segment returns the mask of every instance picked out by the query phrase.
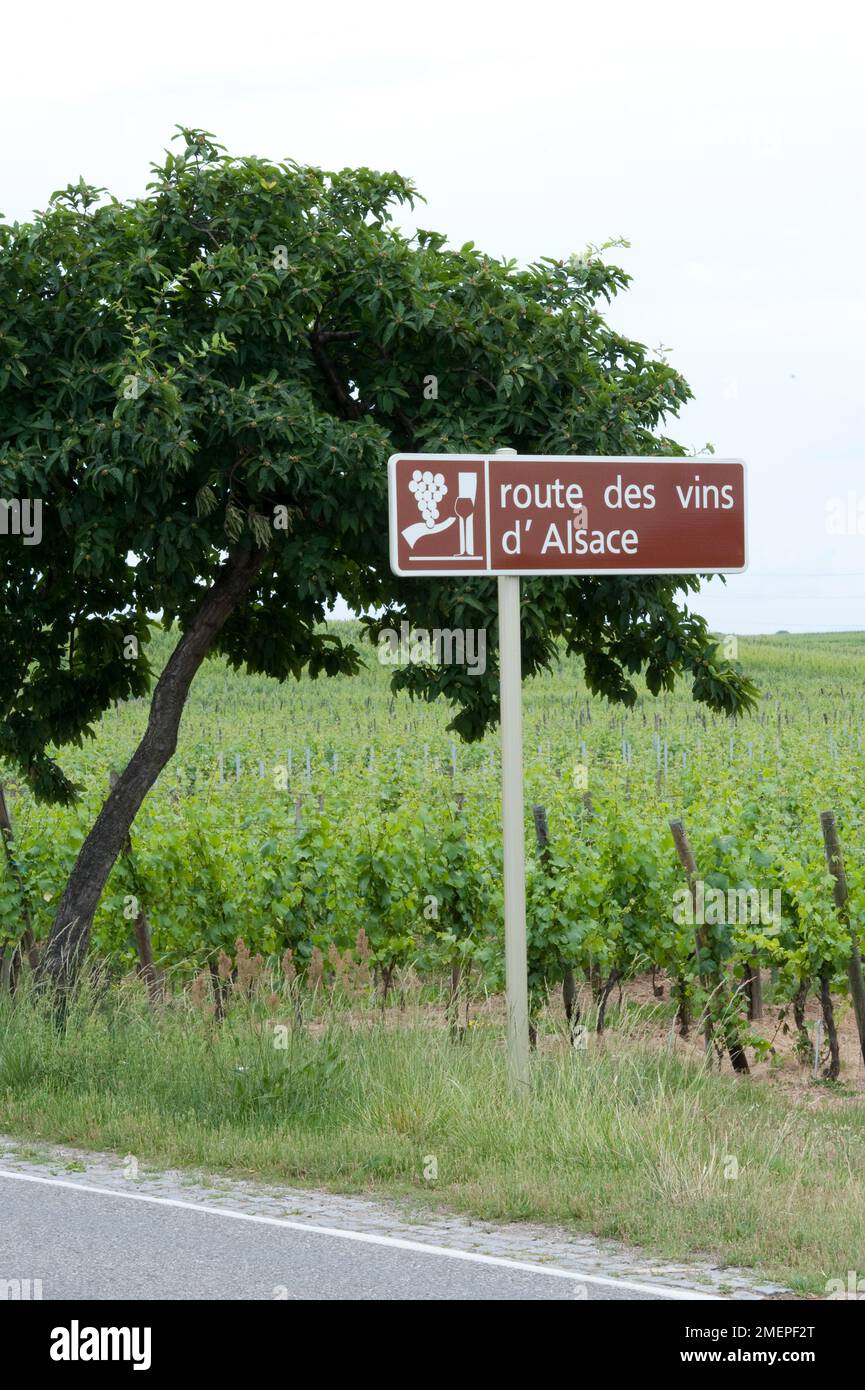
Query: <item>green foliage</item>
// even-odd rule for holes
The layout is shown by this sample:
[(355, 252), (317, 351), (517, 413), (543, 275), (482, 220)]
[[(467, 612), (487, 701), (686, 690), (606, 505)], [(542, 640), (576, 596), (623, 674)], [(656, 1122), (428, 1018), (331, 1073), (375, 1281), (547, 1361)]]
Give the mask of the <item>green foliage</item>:
[[(0, 226), (0, 497), (42, 500), (43, 542), (32, 548), (6, 538), (0, 547), (0, 754), (23, 772), (40, 798), (70, 802), (76, 788), (57, 752), (91, 735), (102, 711), (151, 687), (147, 614), (186, 626), (229, 551), (245, 544), (266, 552), (257, 583), (216, 640), (232, 666), (276, 677), (356, 672), (358, 647), (319, 625), (338, 594), (368, 619), (369, 635), (406, 617), (422, 626), (496, 629), (495, 583), (408, 581), (390, 575), (386, 550), (386, 460), (393, 450), (486, 451), (506, 443), (526, 452), (681, 453), (662, 429), (691, 393), (679, 373), (606, 325), (601, 312), (629, 279), (599, 248), (580, 258), (545, 258), (525, 268), (485, 255), (469, 242), (457, 250), (431, 230), (406, 236), (391, 219), (418, 196), (406, 178), (363, 168), (332, 173), (294, 163), (230, 156), (205, 132), (182, 129), (178, 149), (156, 166), (146, 195), (124, 203), (81, 181), (57, 192), (32, 222)], [(735, 665), (721, 660), (703, 621), (677, 603), (699, 585), (695, 576), (527, 582), (523, 610), (525, 674), (549, 668), (558, 638), (584, 659), (588, 688), (629, 706), (638, 698), (633, 676), (644, 669), (650, 691), (669, 691), (677, 674), (691, 679), (695, 698), (730, 714), (753, 704), (754, 688)], [(482, 679), (457, 668), (402, 668), (392, 684), (426, 700), (443, 696), (454, 707), (453, 730), (475, 739), (499, 716), (494, 663)], [(425, 399), (424, 380), (437, 377), (437, 398)]]

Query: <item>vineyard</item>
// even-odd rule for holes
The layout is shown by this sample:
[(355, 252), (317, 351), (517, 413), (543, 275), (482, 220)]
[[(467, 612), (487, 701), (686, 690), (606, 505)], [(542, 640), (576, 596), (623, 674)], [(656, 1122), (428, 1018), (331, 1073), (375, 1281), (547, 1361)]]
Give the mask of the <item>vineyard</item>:
[[(820, 812), (834, 811), (845, 853), (853, 929), (865, 910), (865, 708), (861, 635), (740, 639), (739, 658), (763, 689), (758, 714), (735, 722), (700, 710), (684, 687), (668, 697), (641, 696), (627, 712), (587, 697), (576, 661), (525, 687), (529, 950), (533, 1030), (542, 1043), (569, 1035), (578, 1046), (620, 1013), (634, 982), (663, 1011), (671, 1035), (699, 1040), (707, 1011), (758, 1061), (773, 1058), (779, 1038), (790, 1038), (804, 1067), (815, 1065), (813, 1018), (820, 1013), (816, 1065), (831, 1080), (839, 1075), (838, 1024), (849, 1017), (850, 925), (836, 909), (820, 825)], [(211, 660), (194, 686), (177, 754), (135, 822), (130, 849), (116, 865), (94, 923), (93, 958), (118, 976), (151, 971), (151, 989), (189, 989), (202, 1006), (220, 1013), (236, 981), (276, 976), (291, 993), (387, 1007), (410, 987), (461, 1036), (491, 1007), (503, 984), (500, 812), (496, 735), (471, 745), (449, 741), (444, 708), (390, 695), (387, 669), (368, 648), (361, 676), (284, 684), (238, 675)], [(3, 777), (11, 829), (0, 879), (0, 924), (6, 988), (14, 983), (15, 948), (29, 929), (37, 955), (77, 851), (116, 771), (122, 770), (143, 730), (147, 705), (130, 700), (106, 714), (93, 741), (63, 754), (63, 765), (83, 792), (76, 808), (37, 806), (10, 774)], [(681, 818), (699, 881), (701, 953), (670, 821)], [(157, 667), (170, 650), (166, 635), (155, 633), (151, 658)], [(154, 963), (141, 956), (143, 928)], [(854, 1049), (847, 1071), (862, 1076)]]

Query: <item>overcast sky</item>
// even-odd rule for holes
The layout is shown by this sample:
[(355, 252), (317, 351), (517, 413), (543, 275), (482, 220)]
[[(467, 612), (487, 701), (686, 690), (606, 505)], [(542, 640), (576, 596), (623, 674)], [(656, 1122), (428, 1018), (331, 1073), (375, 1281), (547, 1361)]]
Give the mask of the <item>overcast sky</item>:
[[(663, 343), (697, 395), (670, 432), (688, 446), (746, 459), (750, 473), (750, 571), (709, 585), (699, 606), (717, 629), (733, 633), (865, 628), (865, 445), (862, 401), (865, 360), (865, 217), (863, 211), (862, 19), (852, 4), (738, 3), (550, 4), (397, 3), (257, 4), (56, 4), (54, 0), (5, 13), (0, 211), (20, 220), (78, 174), (124, 198), (139, 194), (177, 123), (205, 127), (234, 153), (296, 159), (329, 167), (363, 164), (409, 174), (428, 198), (420, 223), (519, 261), (566, 255), (611, 236), (626, 236), (633, 248), (616, 254), (635, 280), (610, 316), (616, 327), (653, 346)], [(852, 534), (830, 534), (830, 518)]]

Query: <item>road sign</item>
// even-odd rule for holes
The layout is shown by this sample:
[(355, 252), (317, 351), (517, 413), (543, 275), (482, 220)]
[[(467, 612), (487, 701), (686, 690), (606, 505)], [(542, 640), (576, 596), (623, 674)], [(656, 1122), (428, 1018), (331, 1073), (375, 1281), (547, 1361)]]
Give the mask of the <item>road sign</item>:
[(389, 460), (390, 551), (392, 571), (403, 576), (584, 574), (735, 573), (746, 568), (745, 464), (738, 460), (648, 457), (420, 455), (399, 453)]
[(390, 560), (394, 574), (405, 576), (497, 575), (502, 763), (502, 815), (508, 1053), (512, 1076), (521, 1086), (530, 1083), (529, 1061), (521, 674), (520, 576), (740, 572), (746, 567), (745, 465), (739, 460), (573, 456), (520, 456), (510, 448), (489, 456), (396, 454), (389, 459)]

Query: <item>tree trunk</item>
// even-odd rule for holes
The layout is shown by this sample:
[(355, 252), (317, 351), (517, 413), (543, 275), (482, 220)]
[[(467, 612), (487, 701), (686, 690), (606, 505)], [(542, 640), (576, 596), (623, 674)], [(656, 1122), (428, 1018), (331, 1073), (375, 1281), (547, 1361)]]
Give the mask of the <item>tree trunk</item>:
[(749, 1066), (744, 1048), (740, 1040), (737, 1024), (728, 1016), (724, 1022), (723, 1032), (731, 1063), (736, 1072), (742, 1074), (749, 1074)]
[(528, 1006), (528, 1027), (530, 1051), (534, 1052), (537, 1048), (539, 1034), (538, 1029), (541, 1013), (549, 1001), (549, 992), (546, 980), (542, 979), (541, 983), (533, 989), (529, 989)]
[[(129, 864), (133, 885), (136, 890), (136, 915), (133, 925), (139, 959), (139, 974), (146, 984), (150, 1001), (154, 1005), (162, 999), (162, 987), (154, 963), (150, 933), (149, 922), (138, 897), (139, 887), (133, 859), (131, 836), (127, 835), (122, 851)], [(118, 779), (116, 773), (112, 771), (109, 775), (110, 788), (114, 787)]]
[(145, 735), (107, 799), (81, 849), (61, 899), (38, 972), (39, 981), (65, 991), (74, 986), (87, 952), (93, 917), (110, 871), (124, 846), (138, 810), (159, 775), (175, 752), (180, 722), (191, 682), (223, 627), (254, 582), (266, 552), (247, 548), (234, 553), (219, 573), (177, 645), (156, 686)]
[(809, 988), (809, 980), (801, 980), (796, 994), (793, 1000), (793, 1006), (794, 1020), (798, 1031), (807, 1041), (808, 1037), (805, 1019), (805, 1010)]
[(810, 986), (810, 982), (806, 979), (800, 981), (799, 988), (792, 1002), (794, 1020), (798, 1035), (796, 1047), (797, 1054), (804, 1066), (810, 1063), (811, 1041), (806, 1027), (805, 1012)]
[(830, 1048), (830, 1058), (829, 1065), (824, 1073), (824, 1077), (829, 1080), (836, 1080), (840, 1072), (840, 1052), (832, 1000), (829, 985), (829, 977), (825, 974), (820, 976), (820, 996), (823, 1016)]
[(599, 1001), (596, 1025), (596, 1030), (599, 1036), (604, 1033), (606, 1010), (608, 1001), (613, 989), (620, 978), (620, 972), (617, 968), (613, 968), (606, 982), (602, 987)]
[(847, 880), (834, 815), (831, 811), (821, 813), (821, 819), (827, 863), (834, 880), (834, 900), (839, 920), (849, 933), (851, 951), (848, 963), (848, 975), (851, 997), (862, 1057), (865, 1061), (865, 980), (856, 926), (850, 917)]
[(599, 1005), (603, 994), (603, 979), (601, 971), (597, 963), (591, 962), (588, 971), (588, 977), (590, 982), (593, 999), (596, 1005)]
[[(739, 1030), (734, 1005), (729, 1002), (724, 972), (720, 962), (713, 964), (709, 981), (703, 974), (703, 963), (708, 944), (703, 924), (695, 922), (695, 938), (698, 968), (702, 985), (711, 989), (704, 1020), (704, 1034), (707, 1053), (711, 1051), (714, 1034), (714, 1022), (720, 1021), (723, 1035), (733, 1068), (738, 1074), (749, 1074), (749, 1067), (745, 1051), (739, 1037)], [(696, 909), (697, 867), (682, 819), (672, 819), (669, 824), (679, 859), (685, 871), (693, 905)], [(713, 1002), (719, 1018), (713, 1020)]]
[(577, 989), (575, 976), (573, 968), (568, 967), (564, 970), (563, 979), (563, 1000), (569, 1038), (573, 1046), (575, 1041), (576, 1031), (580, 1021), (580, 1010), (577, 1004)]
[(391, 986), (396, 963), (392, 961), (381, 967), (380, 977), (380, 1006), (383, 1014), (386, 1007)]
[(690, 1015), (687, 979), (680, 974), (677, 978), (676, 995), (678, 1002), (677, 1018), (679, 1025), (680, 1036), (684, 1038), (689, 1035), (690, 1023)]

